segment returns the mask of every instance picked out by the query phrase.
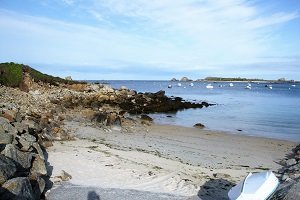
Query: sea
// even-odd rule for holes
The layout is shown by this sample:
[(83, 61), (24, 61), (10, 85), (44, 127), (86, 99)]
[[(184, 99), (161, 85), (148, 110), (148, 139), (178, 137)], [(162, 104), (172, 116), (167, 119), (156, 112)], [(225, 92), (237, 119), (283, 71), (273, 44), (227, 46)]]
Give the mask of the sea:
[[(155, 113), (150, 115), (154, 120), (154, 122), (159, 124), (178, 125), (192, 128), (194, 124), (201, 123), (205, 125), (206, 129), (227, 132), (231, 134), (238, 134), (286, 140), (300, 142), (300, 83), (251, 83), (250, 89), (246, 88), (249, 83), (241, 82), (233, 82), (231, 86), (229, 82), (183, 82), (161, 81), (148, 81), (110, 80), (108, 81), (98, 81), (96, 82), (107, 84), (117, 89), (122, 86), (141, 92), (156, 92), (160, 90), (164, 90), (167, 96), (174, 96), (181, 97), (185, 100), (195, 102), (205, 101), (209, 103), (214, 103), (217, 105), (199, 109), (188, 109), (179, 111), (175, 113)], [(209, 83), (213, 88), (209, 89), (206, 87)]]

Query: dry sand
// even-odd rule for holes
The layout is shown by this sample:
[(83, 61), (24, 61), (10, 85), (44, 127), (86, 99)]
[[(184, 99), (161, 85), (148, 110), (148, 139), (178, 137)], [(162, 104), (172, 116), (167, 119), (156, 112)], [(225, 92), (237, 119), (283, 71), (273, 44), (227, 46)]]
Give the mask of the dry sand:
[(110, 132), (78, 122), (69, 122), (65, 125), (77, 139), (73, 141), (55, 142), (53, 147), (48, 150), (48, 161), (53, 168), (51, 180), (56, 183), (57, 177), (63, 169), (72, 175), (70, 183), (75, 185), (108, 188), (130, 189), (184, 196), (196, 196), (204, 199), (215, 198), (225, 198), (228, 190), (232, 185), (241, 180), (250, 172), (255, 172), (269, 169), (276, 172), (281, 166), (277, 163), (286, 156), (297, 143), (270, 139), (236, 135), (185, 127), (162, 125), (154, 125), (132, 129), (129, 133), (113, 127)]

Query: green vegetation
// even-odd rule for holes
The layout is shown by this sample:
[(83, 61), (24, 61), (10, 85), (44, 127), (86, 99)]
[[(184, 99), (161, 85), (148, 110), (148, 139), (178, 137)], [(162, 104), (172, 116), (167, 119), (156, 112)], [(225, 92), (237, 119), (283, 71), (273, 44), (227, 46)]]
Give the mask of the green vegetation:
[(0, 63), (0, 83), (11, 87), (15, 87), (19, 86), (22, 81), (22, 65), (17, 64), (10, 62), (12, 63)]
[(240, 78), (241, 77), (235, 78), (230, 78), (214, 77), (207, 77), (203, 80), (208, 81), (264, 81), (264, 79), (254, 79)]
[(52, 85), (58, 85), (58, 83), (63, 83), (68, 84), (79, 83), (76, 81), (66, 80), (58, 77), (54, 77), (46, 74), (44, 74), (26, 65), (13, 63), (14, 62), (9, 62), (11, 63), (0, 63), (0, 84), (1, 84), (12, 87), (17, 87), (21, 84), (23, 79), (23, 75), (25, 72), (29, 73), (32, 79), (36, 82), (41, 82), (48, 83)]

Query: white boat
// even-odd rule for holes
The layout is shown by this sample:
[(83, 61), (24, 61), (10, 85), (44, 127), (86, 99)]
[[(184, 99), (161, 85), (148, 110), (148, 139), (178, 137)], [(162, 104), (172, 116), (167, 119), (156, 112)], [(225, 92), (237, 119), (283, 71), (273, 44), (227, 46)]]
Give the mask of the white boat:
[(194, 83), (192, 83), (188, 84), (192, 87), (194, 86)]
[(233, 83), (229, 83), (229, 86), (232, 87), (234, 86)]
[(251, 85), (248, 85), (244, 88), (247, 89), (251, 89)]
[(213, 86), (210, 84), (209, 84), (205, 86), (207, 87), (205, 88), (209, 89), (213, 89)]
[(269, 85), (268, 88), (271, 89), (272, 89), (272, 85)]
[(274, 193), (277, 188), (279, 184), (279, 180), (276, 177), (273, 172), (269, 171), (265, 172), (257, 173), (249, 173), (245, 179), (229, 190), (231, 191), (228, 192), (228, 196), (230, 200), (265, 200), (269, 198)]
[(168, 84), (168, 88), (172, 88), (172, 87), (171, 83), (169, 86)]
[(296, 85), (291, 85), (292, 87), (296, 87)]
[(180, 87), (183, 85), (180, 83), (177, 84), (179, 88)]

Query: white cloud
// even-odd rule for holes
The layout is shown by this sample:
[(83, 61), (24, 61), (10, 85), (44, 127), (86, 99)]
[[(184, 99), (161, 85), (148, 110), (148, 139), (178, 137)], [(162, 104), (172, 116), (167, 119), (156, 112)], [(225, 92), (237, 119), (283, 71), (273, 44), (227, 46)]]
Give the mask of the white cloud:
[(107, 66), (117, 69), (125, 69), (131, 66), (146, 66), (155, 70), (191, 71), (202, 70), (225, 70), (224, 66), (235, 64), (235, 66), (259, 62), (265, 56), (274, 54), (278, 55), (281, 45), (274, 42), (274, 27), (279, 24), (283, 24), (299, 17), (298, 12), (265, 12), (264, 8), (258, 6), (251, 2), (244, 0), (139, 0), (132, 1), (124, 0), (102, 0), (82, 1), (62, 0), (65, 4), (74, 6), (74, 15), (81, 14), (81, 23), (84, 23), (84, 17), (88, 16), (98, 20), (95, 26), (60, 21), (48, 18), (36, 17), (0, 10), (0, 25), (3, 30), (0, 34), (1, 38), (9, 38), (4, 42), (13, 47), (15, 51), (7, 51), (4, 45), (0, 45), (0, 54), (9, 58), (19, 57), (22, 62), (53, 63), (68, 65), (95, 66)]
[(61, 0), (62, 2), (68, 5), (73, 5), (74, 4), (74, 0)]

